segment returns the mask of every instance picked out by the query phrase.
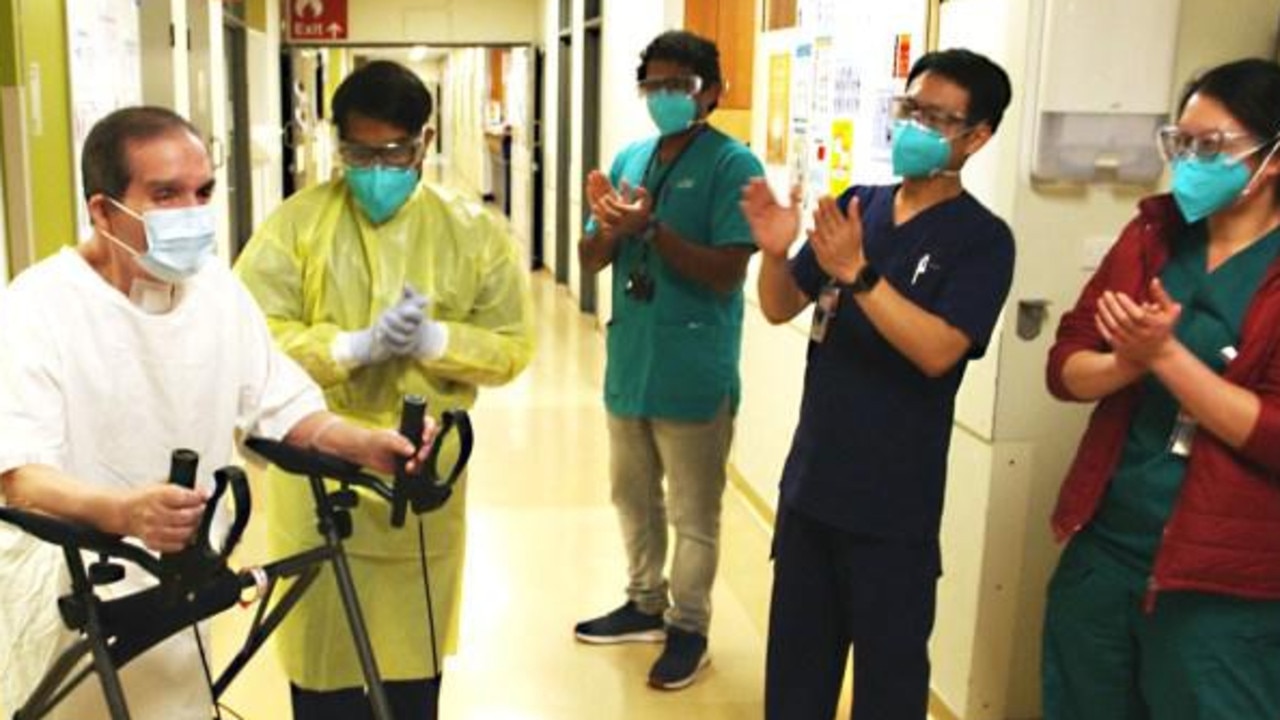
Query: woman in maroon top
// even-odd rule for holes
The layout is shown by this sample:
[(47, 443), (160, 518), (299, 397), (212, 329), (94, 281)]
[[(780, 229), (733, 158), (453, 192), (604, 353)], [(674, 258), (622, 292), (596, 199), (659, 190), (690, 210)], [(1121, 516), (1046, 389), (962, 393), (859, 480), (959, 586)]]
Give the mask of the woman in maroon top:
[(1244, 60), (1217, 67), (1192, 83), (1181, 104), (1178, 122), (1160, 130), (1160, 147), (1173, 169), (1173, 194), (1145, 200), (1059, 327), (1046, 372), (1051, 392), (1063, 400), (1098, 403), (1060, 493), (1052, 524), (1059, 538), (1070, 540), (1050, 585), (1043, 657), (1045, 720), (1138, 720), (1280, 718), (1280, 348), (1280, 263), (1280, 195), (1275, 188), (1280, 171), (1280, 67), (1270, 61)]

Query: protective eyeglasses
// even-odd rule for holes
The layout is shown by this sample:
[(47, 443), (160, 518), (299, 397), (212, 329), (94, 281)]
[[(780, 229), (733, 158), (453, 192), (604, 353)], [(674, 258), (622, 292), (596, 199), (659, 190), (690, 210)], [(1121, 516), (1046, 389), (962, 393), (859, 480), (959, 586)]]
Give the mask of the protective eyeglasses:
[(341, 159), (348, 166), (360, 168), (370, 167), (375, 165), (399, 167), (409, 167), (420, 161), (423, 153), (424, 144), (421, 138), (395, 142), (378, 145), (368, 145), (344, 141), (339, 142), (338, 152)]
[(1231, 159), (1239, 161), (1268, 145), (1271, 141), (1260, 142), (1240, 149), (1239, 141), (1247, 139), (1255, 140), (1255, 136), (1250, 132), (1214, 130), (1199, 134), (1191, 134), (1180, 129), (1177, 125), (1169, 124), (1158, 129), (1156, 139), (1161, 156), (1167, 162), (1194, 157), (1206, 160), (1211, 159), (1229, 148), (1236, 149), (1231, 153)]
[(964, 114), (921, 103), (911, 96), (905, 95), (899, 95), (892, 98), (891, 112), (894, 119), (899, 120), (913, 120), (927, 127), (940, 131), (954, 127), (967, 125), (968, 119)]
[(637, 89), (641, 96), (662, 92), (693, 95), (701, 91), (703, 85), (702, 78), (697, 75), (680, 75), (675, 76), (652, 78), (647, 78), (638, 82)]

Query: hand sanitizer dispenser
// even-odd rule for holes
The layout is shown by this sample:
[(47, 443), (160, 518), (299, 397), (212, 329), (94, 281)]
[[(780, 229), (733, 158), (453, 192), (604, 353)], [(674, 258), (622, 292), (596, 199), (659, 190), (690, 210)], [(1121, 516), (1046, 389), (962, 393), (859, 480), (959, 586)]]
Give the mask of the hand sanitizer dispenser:
[(1180, 0), (1046, 0), (1031, 175), (1036, 181), (1089, 183), (1100, 182), (1154, 184), (1163, 173), (1163, 164), (1155, 145), (1156, 130), (1167, 121), (1173, 105), (1173, 70)]

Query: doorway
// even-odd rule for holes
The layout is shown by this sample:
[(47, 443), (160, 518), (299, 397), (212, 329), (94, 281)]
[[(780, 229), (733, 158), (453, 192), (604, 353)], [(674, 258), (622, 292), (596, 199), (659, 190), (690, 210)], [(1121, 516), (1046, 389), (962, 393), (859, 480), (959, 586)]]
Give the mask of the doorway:
[(572, 85), (572, 33), (567, 0), (561, 0), (561, 29), (559, 38), (558, 67), (558, 117), (557, 128), (556, 177), (558, 188), (556, 202), (556, 251), (555, 278), (558, 284), (567, 284), (570, 277), (569, 273), (570, 253), (569, 200), (571, 183), (570, 174), (570, 161), (573, 125), (572, 121), (570, 89)]
[(227, 134), (226, 161), (227, 178), (226, 195), (229, 207), (231, 260), (235, 260), (253, 233), (253, 204), (248, 87), (246, 30), (242, 21), (233, 15), (224, 14), (224, 52), (227, 96), (226, 101)]
[(545, 267), (544, 249), (545, 209), (544, 205), (545, 199), (544, 142), (543, 135), (545, 124), (543, 119), (544, 97), (545, 50), (540, 46), (534, 49), (533, 110), (531, 139), (532, 145), (532, 209), (530, 262), (532, 270), (539, 270)]
[[(578, 179), (579, 187), (586, 187), (586, 175), (600, 167), (600, 121), (601, 37), (602, 19), (600, 15), (600, 2), (595, 0), (584, 5), (583, 89), (582, 146), (582, 176)], [(597, 309), (597, 274), (585, 272), (580, 274), (580, 311), (594, 315)], [(584, 203), (582, 222), (584, 226), (589, 212), (589, 205)]]

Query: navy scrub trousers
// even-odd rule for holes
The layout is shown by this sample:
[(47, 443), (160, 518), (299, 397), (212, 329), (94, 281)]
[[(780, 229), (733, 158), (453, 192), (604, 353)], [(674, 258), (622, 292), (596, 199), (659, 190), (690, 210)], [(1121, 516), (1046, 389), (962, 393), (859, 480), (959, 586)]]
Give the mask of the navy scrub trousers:
[(927, 644), (934, 623), (936, 586), (941, 569), (937, 542), (915, 543), (861, 536), (816, 521), (783, 506), (778, 516), (774, 539), (774, 580), (771, 603), (765, 698), (767, 720), (829, 720), (834, 717), (851, 644), (854, 656), (852, 717), (856, 720), (924, 720), (927, 715), (930, 667)]

